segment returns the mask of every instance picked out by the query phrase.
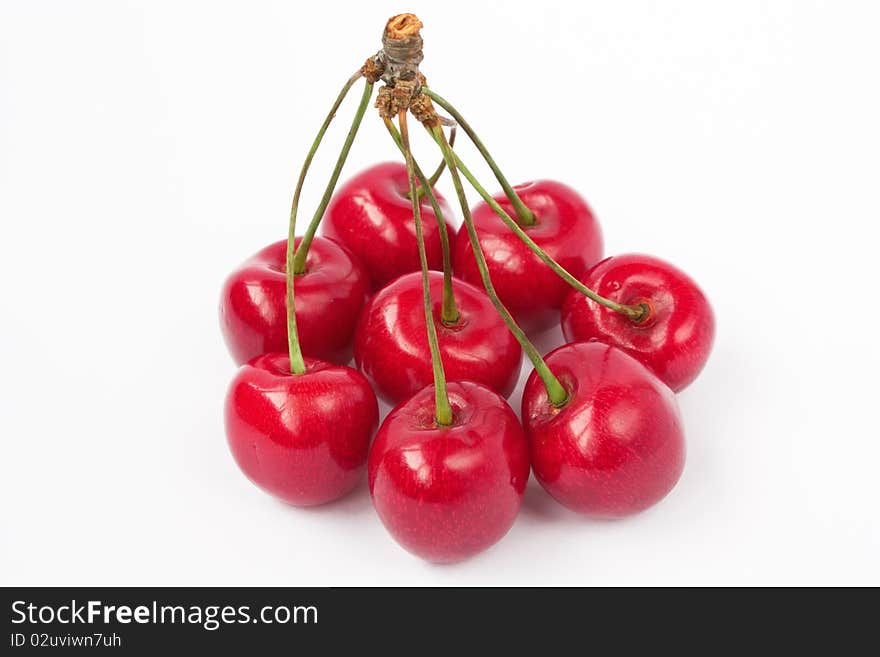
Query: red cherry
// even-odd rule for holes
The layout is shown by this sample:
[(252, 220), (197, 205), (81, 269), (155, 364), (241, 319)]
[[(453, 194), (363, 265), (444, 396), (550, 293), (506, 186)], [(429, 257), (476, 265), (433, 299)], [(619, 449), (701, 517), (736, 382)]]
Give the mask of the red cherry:
[(521, 503), (529, 473), (528, 448), (520, 425), (514, 413), (502, 398), (484, 386), (469, 382), (448, 383), (448, 395), (455, 417), (453, 425), (446, 427), (435, 425), (434, 386), (427, 387), (392, 410), (383, 423), (370, 450), (368, 470), (370, 490), (378, 515), (395, 540), (412, 553), (433, 562), (454, 562), (471, 556), (486, 549), (502, 538), (513, 524)]
[(551, 405), (542, 381), (533, 370), (525, 386), (522, 403), (522, 416), (531, 451), (532, 464), (537, 480), (561, 504), (576, 511), (596, 517), (617, 518), (644, 510), (659, 501), (672, 489), (682, 473), (685, 459), (685, 446), (681, 420), (674, 393), (639, 362), (618, 349), (599, 343), (579, 343), (561, 346), (546, 357), (547, 364), (569, 393), (569, 400), (560, 409)]
[(307, 371), (300, 375), (291, 374), (289, 356), (273, 352), (258, 357), (241, 367), (230, 386), (225, 405), (226, 429), (229, 446), (237, 463), (246, 476), (263, 490), (293, 505), (308, 506), (329, 502), (347, 493), (361, 480), (368, 455), (370, 440), (378, 423), (378, 403), (366, 379), (354, 369), (305, 358)]
[[(431, 357), (426, 335), (421, 273), (412, 273), (399, 278), (384, 288), (372, 298), (361, 315), (355, 334), (355, 361), (374, 386), (378, 394), (394, 405), (433, 382)], [(462, 281), (453, 278), (453, 287), (460, 316), (458, 323), (453, 326), (444, 326), (440, 316), (443, 274), (431, 271), (429, 277), (439, 344), (446, 376), (449, 381), (475, 381), (486, 386), (505, 397), (509, 396), (517, 383), (520, 368), (521, 348), (483, 291)]]
[[(525, 331), (539, 331), (552, 325), (558, 318), (557, 312), (569, 288), (566, 283), (544, 264), (503, 222), (487, 203), (482, 202), (473, 208), (472, 217), (487, 263), (492, 281), (501, 300)], [(603, 242), (599, 225), (586, 201), (571, 188), (558, 182), (543, 180), (514, 186), (520, 198), (536, 215), (537, 221), (533, 226), (521, 226), (534, 242), (575, 277), (579, 277), (603, 256)], [(456, 275), (476, 285), (481, 285), (481, 280), (465, 228), (463, 225), (456, 240), (453, 259)], [(504, 193), (494, 197), (510, 216), (515, 218), (514, 210)]]
[(647, 366), (677, 393), (695, 379), (707, 361), (714, 339), (715, 325), (713, 312), (706, 297), (691, 278), (670, 264), (647, 255), (622, 255), (607, 258), (590, 269), (581, 279), (585, 285), (601, 296), (625, 305), (647, 303), (651, 312), (645, 321), (635, 323), (622, 315), (596, 304), (574, 290), (568, 295), (562, 309), (562, 327), (568, 341), (598, 340), (622, 349)]
[[(345, 245), (360, 259), (369, 273), (376, 290), (401, 275), (420, 270), (420, 265), (411, 202), (407, 195), (409, 187), (405, 164), (391, 162), (372, 166), (347, 181), (333, 197), (322, 221), (322, 234)], [(429, 268), (442, 271), (442, 254), (439, 228), (435, 214), (426, 196), (421, 202), (422, 223)], [(452, 218), (452, 213), (443, 197), (434, 192), (445, 218)], [(454, 231), (447, 221), (450, 242), (454, 242)]]
[[(369, 280), (363, 268), (345, 248), (330, 240), (315, 238), (309, 250), (306, 262), (306, 271), (295, 279), (297, 325), (302, 351), (307, 356), (342, 364), (348, 363), (351, 357), (352, 338), (358, 315), (369, 293)], [(230, 275), (224, 284), (221, 296), (221, 328), (228, 347), (235, 361), (240, 364), (262, 354), (287, 351), (286, 294), (286, 239), (261, 250)]]

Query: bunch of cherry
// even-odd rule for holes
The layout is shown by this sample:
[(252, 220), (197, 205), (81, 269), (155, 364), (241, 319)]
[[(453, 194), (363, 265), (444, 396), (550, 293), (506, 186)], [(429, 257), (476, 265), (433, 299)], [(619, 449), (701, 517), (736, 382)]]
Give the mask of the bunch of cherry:
[[(456, 561), (484, 550), (504, 536), (516, 518), (531, 469), (544, 489), (564, 506), (593, 517), (616, 518), (642, 511), (665, 497), (680, 477), (685, 459), (685, 444), (675, 394), (694, 380), (707, 360), (714, 336), (713, 313), (703, 293), (687, 275), (666, 262), (642, 254), (604, 257), (600, 227), (585, 200), (569, 186), (546, 180), (511, 186), (469, 124), (453, 106), (429, 88), (418, 67), (422, 59), (421, 23), (410, 13), (389, 19), (383, 35), (383, 48), (348, 80), (323, 124), (305, 161), (294, 195), (288, 237), (258, 252), (228, 278), (222, 291), (221, 324), (230, 352), (241, 366), (230, 387), (225, 408), (228, 442), (239, 467), (259, 487), (292, 505), (321, 505), (345, 495), (361, 482), (365, 468), (374, 506), (391, 535), (405, 548), (430, 561)], [(366, 79), (363, 96), (321, 202), (302, 238), (295, 238), (295, 220), (306, 173), (329, 124), (350, 88), (360, 77)], [(374, 165), (335, 190), (345, 161), (378, 81), (382, 82), (375, 105), (405, 162)], [(489, 196), (453, 149), (456, 128), (464, 130), (491, 168), (503, 191)], [(422, 124), (441, 150), (442, 164), (428, 177), (411, 154), (408, 114)], [(452, 212), (433, 184), (448, 169), (464, 219), (457, 236), (447, 221)], [(560, 320), (567, 344), (542, 357), (528, 337)], [(534, 366), (523, 391), (520, 421), (506, 401), (517, 383), (523, 351)], [(465, 178), (483, 200), (470, 210), (461, 179)], [(395, 405), (379, 428), (378, 396)], [(452, 118), (439, 115), (435, 103)]]

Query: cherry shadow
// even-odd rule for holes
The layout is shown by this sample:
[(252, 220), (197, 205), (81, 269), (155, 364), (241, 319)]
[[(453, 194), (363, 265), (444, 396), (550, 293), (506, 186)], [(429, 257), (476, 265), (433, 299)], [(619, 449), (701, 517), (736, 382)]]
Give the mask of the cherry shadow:
[(543, 522), (557, 522), (570, 521), (580, 518), (577, 514), (565, 508), (549, 495), (532, 476), (527, 486), (520, 512), (525, 519)]
[(541, 354), (545, 355), (551, 351), (567, 343), (563, 335), (559, 324), (557, 324), (539, 333), (528, 336)]

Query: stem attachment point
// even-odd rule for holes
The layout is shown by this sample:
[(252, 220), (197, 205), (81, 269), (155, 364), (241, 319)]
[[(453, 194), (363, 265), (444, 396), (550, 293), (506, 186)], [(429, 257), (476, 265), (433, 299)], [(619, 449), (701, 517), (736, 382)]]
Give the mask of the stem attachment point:
[(628, 312), (634, 314), (628, 314), (630, 321), (637, 325), (644, 325), (650, 322), (654, 316), (654, 310), (653, 305), (649, 299), (642, 299), (636, 303), (628, 306), (624, 306)]

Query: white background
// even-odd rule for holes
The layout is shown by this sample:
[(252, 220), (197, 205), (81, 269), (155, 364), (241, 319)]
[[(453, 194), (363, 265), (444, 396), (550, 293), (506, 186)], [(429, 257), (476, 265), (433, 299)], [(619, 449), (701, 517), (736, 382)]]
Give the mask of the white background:
[[(373, 584), (880, 584), (880, 454), (877, 248), (880, 168), (878, 7), (873, 2), (408, 2), (52, 2), (0, 1), (0, 434), (0, 584), (312, 585)], [(373, 513), (366, 487), (340, 502), (313, 511), (288, 508), (261, 493), (238, 472), (225, 444), (221, 408), (234, 367), (219, 336), (217, 308), (220, 282), (244, 257), (285, 234), (290, 193), (303, 156), (341, 83), (376, 49), (388, 15), (414, 10), (425, 22), (425, 71), (434, 89), (454, 101), (478, 129), (512, 180), (553, 177), (580, 188), (603, 222), (608, 252), (644, 251), (669, 259), (691, 273), (709, 294), (718, 317), (717, 345), (703, 376), (680, 396), (689, 442), (687, 470), (674, 492), (655, 509), (621, 522), (593, 522), (561, 509), (532, 481), (518, 521), (502, 543), (467, 563), (443, 567), (427, 565), (398, 548)], [(355, 90), (328, 136), (307, 189), (303, 225), (314, 207), (359, 95)], [(398, 154), (371, 110), (344, 175)], [(437, 161), (424, 135), (416, 134), (420, 159)], [(472, 148), (462, 146), (462, 156), (490, 183)]]

